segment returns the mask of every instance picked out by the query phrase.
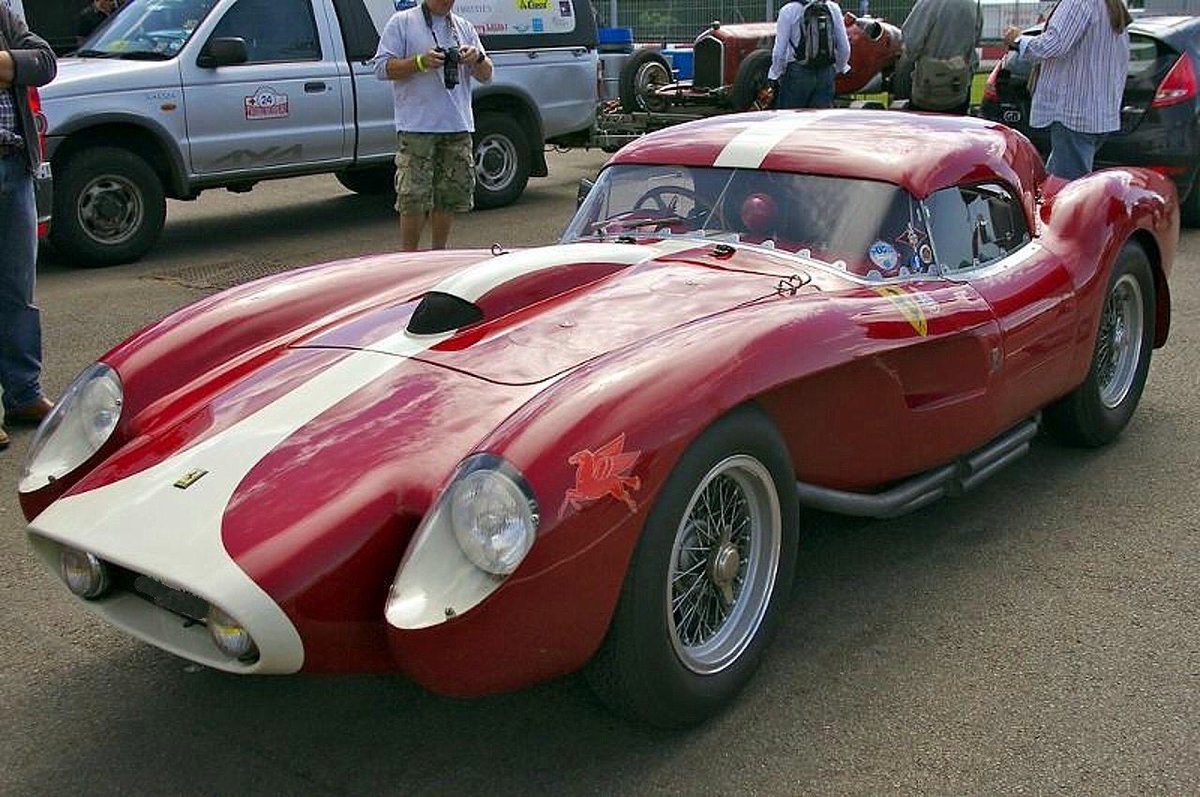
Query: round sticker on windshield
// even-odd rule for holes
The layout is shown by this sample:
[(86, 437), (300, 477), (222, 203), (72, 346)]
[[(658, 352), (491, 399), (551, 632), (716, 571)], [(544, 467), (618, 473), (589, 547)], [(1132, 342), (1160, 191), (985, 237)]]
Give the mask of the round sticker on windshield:
[(870, 246), (868, 252), (869, 258), (872, 264), (878, 267), (883, 274), (889, 274), (896, 271), (900, 260), (898, 252), (891, 244), (878, 240)]
[(918, 255), (921, 262), (927, 266), (932, 264), (934, 260), (932, 249), (928, 244), (922, 244), (918, 250)]

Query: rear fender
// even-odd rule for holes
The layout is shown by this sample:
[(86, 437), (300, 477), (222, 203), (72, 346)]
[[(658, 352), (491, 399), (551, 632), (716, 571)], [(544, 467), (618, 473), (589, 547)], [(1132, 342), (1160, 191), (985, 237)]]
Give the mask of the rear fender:
[(1155, 276), (1157, 302), (1155, 347), (1162, 346), (1167, 340), (1170, 324), (1170, 296), (1168, 282), (1179, 240), (1180, 212), (1176, 188), (1169, 178), (1147, 169), (1135, 168), (1115, 168), (1102, 170), (1070, 182), (1050, 181), (1054, 189), (1042, 204), (1043, 240), (1048, 249), (1062, 253), (1071, 266), (1080, 308), (1077, 330), (1074, 374), (1081, 382), (1090, 365), (1106, 288), (1118, 253), (1128, 240), (1138, 241), (1148, 253)]

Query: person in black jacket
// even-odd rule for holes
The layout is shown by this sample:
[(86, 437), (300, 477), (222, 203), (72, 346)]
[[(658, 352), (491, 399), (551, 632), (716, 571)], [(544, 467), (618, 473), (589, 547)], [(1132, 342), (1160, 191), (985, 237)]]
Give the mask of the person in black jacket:
[(76, 32), (80, 41), (84, 40), (97, 28), (114, 14), (118, 7), (118, 0), (94, 0), (78, 14)]
[[(28, 87), (48, 84), (56, 75), (57, 63), (51, 47), (5, 6), (0, 5), (0, 243), (0, 384), (6, 425), (37, 425), (53, 406), (43, 393), (40, 385), (42, 348), (40, 312), (33, 302), (36, 269), (37, 225), (33, 177), (41, 162), (42, 152), (29, 102)], [(0, 428), (0, 448), (8, 447), (8, 435)]]

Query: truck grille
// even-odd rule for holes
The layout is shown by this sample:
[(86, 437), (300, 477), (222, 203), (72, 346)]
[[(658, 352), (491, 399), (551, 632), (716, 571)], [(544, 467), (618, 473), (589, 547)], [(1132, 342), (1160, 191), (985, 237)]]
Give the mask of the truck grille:
[(724, 79), (722, 74), (723, 44), (712, 36), (702, 38), (696, 42), (693, 49), (694, 61), (694, 68), (693, 85), (698, 88), (716, 89), (724, 85)]

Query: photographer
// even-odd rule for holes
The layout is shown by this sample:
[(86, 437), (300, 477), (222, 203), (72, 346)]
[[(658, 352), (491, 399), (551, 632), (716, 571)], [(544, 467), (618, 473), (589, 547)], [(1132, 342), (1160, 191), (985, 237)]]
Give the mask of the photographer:
[(455, 0), (425, 0), (419, 6), (396, 12), (385, 25), (374, 61), (378, 78), (392, 81), (398, 144), (396, 159), (396, 208), (400, 215), (402, 250), (417, 250), (427, 218), (432, 221), (432, 249), (445, 249), (455, 213), (468, 211), (473, 207), (474, 167), (472, 137), (474, 122), (471, 100), (471, 80), (491, 81), (493, 67), (471, 22), (452, 13)]

